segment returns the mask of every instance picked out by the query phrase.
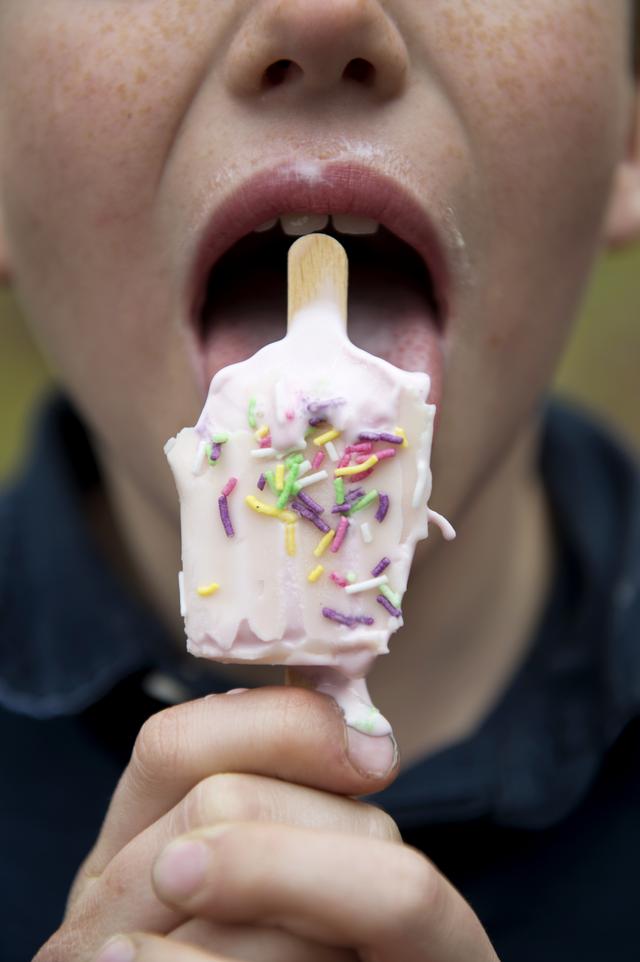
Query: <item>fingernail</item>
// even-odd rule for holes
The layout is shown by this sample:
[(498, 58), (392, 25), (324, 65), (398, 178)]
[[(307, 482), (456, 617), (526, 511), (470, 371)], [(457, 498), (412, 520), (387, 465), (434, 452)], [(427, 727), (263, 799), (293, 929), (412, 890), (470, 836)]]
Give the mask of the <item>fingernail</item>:
[(134, 945), (129, 939), (122, 936), (117, 936), (108, 941), (102, 948), (95, 958), (94, 962), (132, 962), (135, 958), (136, 950)]
[(398, 747), (393, 735), (379, 736), (369, 735), (347, 726), (347, 754), (352, 764), (363, 776), (380, 778), (387, 775), (396, 765), (398, 758)]
[(240, 687), (239, 688), (235, 688), (227, 691), (226, 694), (229, 695), (234, 695), (242, 693), (249, 691), (249, 689)]
[(206, 876), (210, 858), (210, 850), (205, 842), (189, 839), (172, 842), (162, 853), (155, 864), (153, 872), (154, 881), (161, 895), (167, 899), (180, 901), (189, 897), (202, 885)]

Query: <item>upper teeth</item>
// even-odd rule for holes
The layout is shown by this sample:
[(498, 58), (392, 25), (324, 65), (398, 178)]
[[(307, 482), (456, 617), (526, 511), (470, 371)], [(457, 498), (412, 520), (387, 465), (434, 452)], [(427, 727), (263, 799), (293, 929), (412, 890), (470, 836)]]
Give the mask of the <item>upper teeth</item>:
[[(284, 234), (291, 236), (299, 236), (323, 230), (327, 227), (331, 216), (327, 214), (301, 213), (288, 213), (272, 219), (255, 228), (256, 233), (266, 231), (274, 227), (279, 220)], [(369, 218), (346, 214), (332, 214), (331, 219), (335, 231), (346, 234), (375, 234), (379, 227), (379, 223)]]

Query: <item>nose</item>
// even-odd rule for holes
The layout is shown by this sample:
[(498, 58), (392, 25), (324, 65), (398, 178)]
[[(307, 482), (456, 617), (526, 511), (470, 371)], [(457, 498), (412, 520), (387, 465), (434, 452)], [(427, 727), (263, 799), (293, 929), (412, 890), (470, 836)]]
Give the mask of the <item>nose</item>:
[(226, 83), (231, 93), (244, 98), (271, 92), (281, 88), (320, 95), (352, 88), (369, 91), (373, 98), (382, 100), (397, 96), (405, 85), (408, 68), (408, 52), (400, 31), (378, 0), (264, 0), (250, 5), (248, 16), (241, 24), (229, 47), (226, 62)]

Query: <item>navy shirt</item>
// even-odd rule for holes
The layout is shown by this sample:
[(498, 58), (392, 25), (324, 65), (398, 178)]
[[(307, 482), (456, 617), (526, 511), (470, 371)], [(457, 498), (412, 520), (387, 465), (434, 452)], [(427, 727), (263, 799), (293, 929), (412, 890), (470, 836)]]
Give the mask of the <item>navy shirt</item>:
[[(638, 962), (640, 948), (640, 477), (631, 457), (603, 431), (574, 411), (554, 404), (547, 411), (540, 463), (557, 536), (557, 568), (553, 590), (526, 659), (499, 702), (472, 736), (415, 764), (374, 800), (395, 817), (407, 842), (423, 850), (468, 899), (486, 927), (502, 962), (585, 961)], [(59, 924), (72, 877), (95, 839), (112, 793), (142, 722), (161, 707), (158, 684), (168, 679), (188, 698), (216, 689), (215, 678), (202, 679), (196, 659), (181, 658), (155, 619), (129, 595), (92, 540), (82, 501), (101, 480), (86, 434), (70, 406), (59, 397), (47, 404), (39, 420), (30, 457), (18, 481), (0, 497), (0, 742), (2, 765), (0, 800), (0, 961), (27, 962)]]

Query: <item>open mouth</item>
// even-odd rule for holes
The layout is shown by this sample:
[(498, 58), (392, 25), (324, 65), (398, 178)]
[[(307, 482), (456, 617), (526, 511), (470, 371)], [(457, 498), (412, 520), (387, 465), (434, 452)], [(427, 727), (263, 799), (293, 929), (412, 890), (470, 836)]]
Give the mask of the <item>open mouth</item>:
[[(283, 338), (286, 329), (287, 252), (297, 236), (320, 231), (336, 237), (345, 248), (349, 259), (348, 331), (350, 339), (359, 347), (406, 370), (426, 371), (438, 383), (440, 379), (442, 340), (446, 311), (442, 288), (443, 267), (435, 252), (435, 244), (425, 241), (416, 227), (413, 231), (423, 243), (415, 245), (399, 236), (393, 227), (410, 223), (405, 233), (411, 233), (411, 211), (403, 218), (404, 209), (380, 220), (361, 214), (363, 203), (345, 203), (341, 213), (334, 196), (322, 211), (323, 191), (306, 192), (312, 202), (309, 209), (287, 210), (273, 217), (274, 197), (270, 206), (244, 213), (244, 232), (239, 237), (237, 217), (227, 219), (209, 244), (219, 249), (207, 252), (206, 244), (193, 316), (197, 346), (207, 384), (219, 368), (247, 359), (266, 344)], [(388, 202), (377, 204), (383, 214), (393, 205)], [(377, 211), (368, 194), (367, 213)], [(270, 218), (265, 222), (261, 217), (262, 210)]]

